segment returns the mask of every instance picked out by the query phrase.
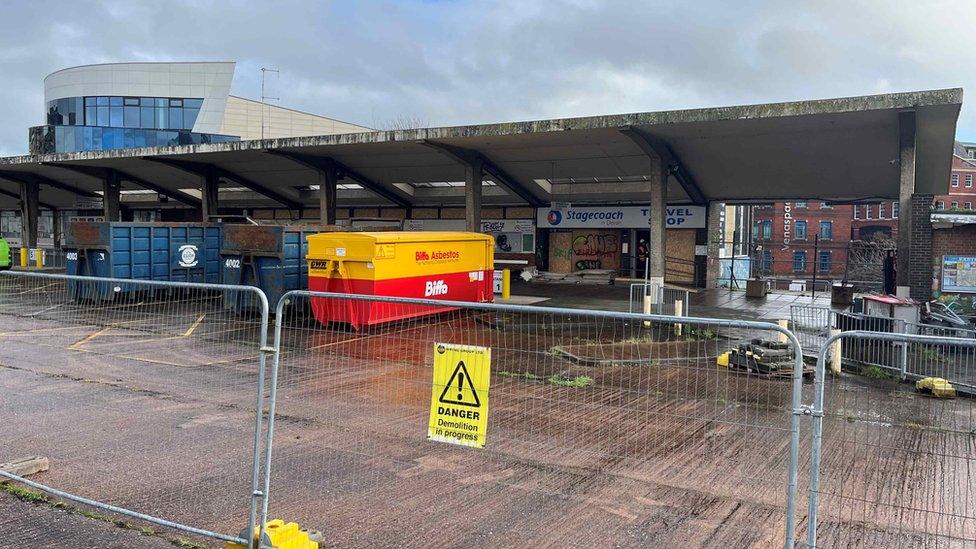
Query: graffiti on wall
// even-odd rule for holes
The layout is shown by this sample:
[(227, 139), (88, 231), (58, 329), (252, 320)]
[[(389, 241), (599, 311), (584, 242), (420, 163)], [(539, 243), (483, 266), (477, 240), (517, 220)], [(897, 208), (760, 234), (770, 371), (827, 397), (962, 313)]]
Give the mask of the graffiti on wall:
[(575, 235), (572, 242), (572, 252), (576, 260), (574, 265), (576, 270), (609, 268), (616, 269), (617, 254), (619, 243), (619, 235), (615, 233), (585, 233)]

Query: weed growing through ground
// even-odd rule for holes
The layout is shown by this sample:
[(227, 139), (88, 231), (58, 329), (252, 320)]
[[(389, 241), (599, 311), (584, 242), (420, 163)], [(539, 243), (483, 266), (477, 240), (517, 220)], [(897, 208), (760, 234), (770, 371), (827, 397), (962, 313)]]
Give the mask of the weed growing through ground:
[(584, 375), (576, 376), (571, 378), (563, 376), (560, 374), (555, 374), (546, 379), (549, 383), (560, 386), (579, 388), (588, 386), (594, 383), (593, 378)]
[(716, 339), (718, 335), (715, 331), (707, 328), (701, 328), (689, 327), (685, 339), (688, 341), (699, 341)]
[[(133, 530), (134, 526), (121, 519), (105, 514), (78, 507), (66, 502), (56, 500), (39, 491), (5, 481), (0, 483), (0, 492), (9, 494), (24, 502), (39, 505), (44, 505), (93, 520), (111, 524), (121, 529)], [(139, 533), (145, 536), (155, 536), (164, 539), (175, 546), (182, 549), (214, 549), (210, 546), (201, 544), (179, 538), (167, 538), (151, 527), (142, 527), (138, 529)]]
[(889, 380), (895, 378), (888, 371), (878, 366), (872, 365), (861, 368), (861, 375), (871, 379)]
[(22, 501), (30, 503), (47, 503), (50, 501), (48, 497), (41, 492), (5, 482), (0, 484), (0, 489)]
[(529, 372), (519, 372), (501, 371), (496, 374), (502, 377), (507, 377), (517, 379), (521, 379), (531, 381), (538, 381), (542, 379), (541, 377), (536, 375)]
[(497, 376), (534, 382), (540, 382), (544, 381), (551, 384), (566, 387), (582, 388), (594, 384), (593, 378), (589, 376), (581, 375), (573, 377), (568, 377), (561, 374), (555, 374), (545, 378), (529, 372), (521, 372), (501, 371), (496, 374)]

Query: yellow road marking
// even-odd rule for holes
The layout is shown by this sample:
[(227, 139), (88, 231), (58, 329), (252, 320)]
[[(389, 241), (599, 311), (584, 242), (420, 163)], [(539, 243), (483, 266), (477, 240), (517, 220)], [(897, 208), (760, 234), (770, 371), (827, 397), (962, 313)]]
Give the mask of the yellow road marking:
[(78, 349), (86, 343), (100, 336), (111, 329), (111, 327), (107, 327), (95, 332), (69, 346), (68, 349), (73, 350)]
[(57, 282), (53, 283), (51, 283), (41, 286), (20, 292), (18, 292), (11, 295), (21, 295), (34, 292), (52, 286), (59, 284), (61, 284)]
[(84, 330), (87, 328), (83, 326), (61, 326), (59, 327), (43, 328), (23, 330), (22, 331), (0, 332), (0, 337), (10, 336), (33, 335), (41, 332), (45, 332), (65, 330), (75, 329), (76, 330)]
[(202, 313), (197, 319), (189, 328), (183, 335), (182, 337), (190, 337), (193, 333), (202, 322), (206, 316), (206, 313)]
[[(126, 345), (131, 347), (132, 346), (143, 343), (149, 343), (162, 342), (177, 339), (182, 339), (186, 337), (185, 335), (180, 335), (176, 336), (152, 337), (141, 339), (126, 341)], [(229, 329), (204, 333), (204, 337), (211, 337), (222, 334), (236, 332), (240, 332), (242, 329), (234, 327)], [(112, 342), (104, 345), (113, 345), (116, 343)]]

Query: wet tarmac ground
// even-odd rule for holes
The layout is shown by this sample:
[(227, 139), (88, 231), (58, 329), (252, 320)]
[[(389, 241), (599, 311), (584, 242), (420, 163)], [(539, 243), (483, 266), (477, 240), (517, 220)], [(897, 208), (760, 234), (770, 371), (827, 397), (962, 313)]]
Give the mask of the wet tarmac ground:
[[(653, 329), (579, 316), (513, 316), (452, 313), (418, 321), (402, 321), (366, 332), (324, 328), (303, 315), (289, 315), (283, 334), (269, 514), (324, 531), (330, 546), (620, 546), (763, 547), (780, 545), (785, 527), (790, 397), (790, 381), (757, 379), (718, 368), (714, 357), (738, 342), (721, 338), (676, 342), (671, 328)], [(258, 369), (257, 325), (254, 318), (227, 314), (219, 301), (202, 297), (87, 307), (54, 298), (0, 292), (4, 314), (0, 314), (0, 403), (2, 459), (46, 454), (52, 469), (31, 478), (76, 493), (190, 525), (235, 534), (246, 524)], [(942, 401), (924, 397), (895, 382), (847, 377), (827, 384), (820, 546), (964, 546), (976, 539), (973, 410), (970, 400)], [(482, 451), (426, 441), (432, 387), (430, 367), (434, 342), (482, 345), (493, 348), (487, 445)], [(806, 472), (802, 472), (798, 533), (805, 533)], [(596, 353), (597, 363), (579, 363), (559, 350)], [(809, 432), (804, 428), (801, 446), (802, 465), (809, 464)], [(812, 400), (812, 385), (805, 383), (804, 402)]]

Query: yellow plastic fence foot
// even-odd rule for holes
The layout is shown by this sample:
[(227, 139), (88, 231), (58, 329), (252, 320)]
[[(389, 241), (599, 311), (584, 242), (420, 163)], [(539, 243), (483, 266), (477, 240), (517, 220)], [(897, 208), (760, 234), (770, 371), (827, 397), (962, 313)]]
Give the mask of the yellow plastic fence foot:
[[(310, 532), (300, 527), (297, 523), (291, 522), (286, 523), (280, 518), (266, 522), (265, 526), (263, 544), (279, 549), (318, 549), (319, 544), (311, 539)], [(225, 549), (251, 549), (243, 545), (228, 541)], [(252, 539), (257, 539), (259, 528), (255, 528)]]
[(957, 395), (955, 389), (950, 382), (943, 378), (931, 377), (926, 377), (916, 382), (916, 389), (920, 391), (929, 393), (936, 397), (943, 398), (953, 398)]

